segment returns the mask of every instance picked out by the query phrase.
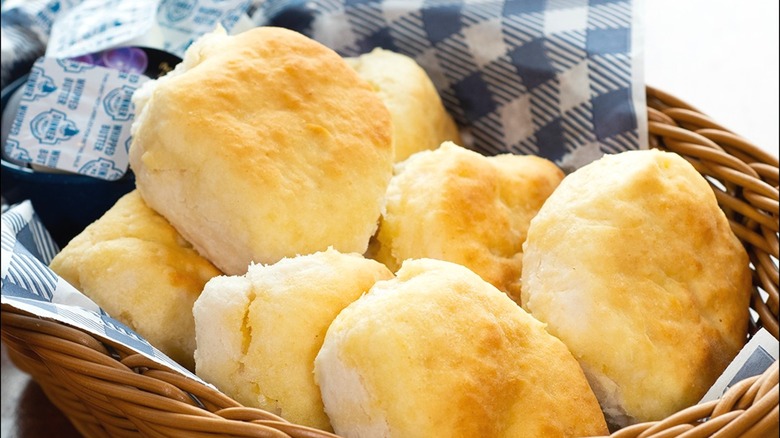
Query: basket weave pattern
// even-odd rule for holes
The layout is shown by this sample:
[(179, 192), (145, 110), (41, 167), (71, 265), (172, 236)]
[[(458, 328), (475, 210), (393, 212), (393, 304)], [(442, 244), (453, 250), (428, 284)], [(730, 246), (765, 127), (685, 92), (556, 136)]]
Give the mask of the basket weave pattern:
[[(77, 429), (86, 437), (216, 437), (221, 436), (322, 438), (336, 435), (293, 424), (263, 410), (245, 407), (212, 388), (163, 369), (155, 363), (118, 345), (108, 345), (81, 331), (2, 306), (2, 338), (14, 363), (37, 381), (51, 401), (66, 414)], [(672, 151), (684, 156), (711, 184), (720, 205), (729, 219), (733, 231), (743, 243), (750, 257), (753, 271), (753, 297), (751, 306), (758, 318), (751, 328), (751, 335), (762, 326), (778, 339), (778, 282), (779, 232), (778, 159), (730, 132), (687, 104), (658, 90), (647, 87), (648, 125), (651, 147)], [(778, 364), (777, 360), (767, 371), (731, 387), (720, 399), (683, 410), (661, 421), (634, 425), (615, 432), (613, 438), (707, 437), (755, 437), (778, 436)]]

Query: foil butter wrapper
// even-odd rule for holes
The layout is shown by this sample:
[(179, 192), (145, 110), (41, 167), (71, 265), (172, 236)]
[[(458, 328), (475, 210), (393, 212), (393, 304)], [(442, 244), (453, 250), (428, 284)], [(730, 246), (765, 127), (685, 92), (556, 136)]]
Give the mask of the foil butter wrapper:
[(204, 0), (190, 1), (168, 0), (88, 0), (61, 2), (52, 0), (41, 21), (40, 32), (48, 35), (46, 56), (58, 58), (70, 58), (102, 51), (113, 47), (134, 46), (147, 47), (165, 51), (181, 57), (192, 42), (200, 36), (221, 26), (229, 32), (238, 32), (247, 28), (247, 23), (251, 23), (246, 13), (250, 5), (250, 0)]
[(128, 152), (131, 139), (130, 128), (134, 115), (134, 106), (131, 100), (133, 92), (149, 78), (145, 76), (75, 61), (44, 57), (39, 59), (33, 67), (26, 84), (21, 90), (22, 96), (4, 148), (5, 155), (16, 162), (32, 164), (112, 181), (121, 178), (128, 169)]

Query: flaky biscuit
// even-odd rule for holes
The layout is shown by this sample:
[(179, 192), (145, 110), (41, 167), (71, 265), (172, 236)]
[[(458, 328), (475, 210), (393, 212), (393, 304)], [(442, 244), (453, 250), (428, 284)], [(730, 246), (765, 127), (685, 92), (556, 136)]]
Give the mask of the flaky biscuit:
[(576, 437), (606, 434), (606, 424), (597, 402), (579, 366), (564, 344), (546, 332), (543, 326), (504, 294), (464, 267), (448, 262), (430, 259), (406, 260), (394, 279), (377, 282), (369, 292), (343, 310), (331, 324), (315, 363), (315, 376), (320, 386), (326, 411), (337, 434), (348, 438), (357, 437), (464, 437)]
[(136, 190), (122, 197), (100, 218), (71, 240), (63, 250), (55, 256), (50, 265), (53, 271), (89, 297), (110, 315), (136, 331), (154, 346), (185, 367), (194, 370), (195, 330), (192, 307), (208, 280), (221, 274), (212, 264), (198, 254), (165, 219), (145, 204)]
[(217, 277), (209, 282), (194, 307), (197, 334), (196, 373), (241, 403), (271, 411), (295, 423), (330, 430), (330, 423), (324, 412), (319, 389), (313, 379), (313, 362), (331, 322), (341, 310), (369, 289), (376, 281), (391, 278), (393, 274), (379, 263), (356, 254), (344, 254), (331, 249), (314, 254), (284, 259), (273, 265), (252, 265), (245, 276)]
[(149, 82), (134, 97), (139, 110), (129, 155), (139, 191), (147, 203), (171, 222), (202, 254), (227, 274), (244, 274), (250, 262), (273, 263), (285, 257), (316, 252), (331, 246), (343, 252), (363, 252), (376, 228), (383, 198), (392, 170), (391, 116), (379, 97), (339, 55), (319, 43), (291, 30), (271, 27), (259, 27), (234, 36), (210, 35), (190, 46), (179, 69), (155, 82)]
[(347, 62), (357, 71), (360, 76), (371, 84), (387, 107), (393, 120), (393, 137), (395, 162), (402, 161), (418, 151), (436, 149), (443, 141), (451, 141), (457, 144), (462, 144), (457, 125), (446, 111), (437, 90), (425, 70), (412, 58), (392, 51), (376, 48), (370, 52), (356, 57), (346, 58)]
[(746, 340), (751, 281), (746, 251), (734, 235), (707, 182), (689, 163), (676, 154), (651, 150), (608, 155), (568, 175), (531, 222), (524, 248), (522, 284), (522, 306), (547, 325), (550, 332), (565, 342), (581, 364), (609, 420), (620, 427), (636, 422), (660, 420), (697, 402), (740, 349)]
[(550, 161), (540, 157), (507, 154), (488, 157), (445, 141), (436, 151), (424, 151), (414, 155), (399, 165), (388, 189), (386, 209), (370, 255), (395, 270), (407, 258), (434, 258), (462, 264), (472, 270), (519, 302), (520, 298), (520, 278), (522, 266), (522, 247), (530, 221), (564, 176), (562, 171)]

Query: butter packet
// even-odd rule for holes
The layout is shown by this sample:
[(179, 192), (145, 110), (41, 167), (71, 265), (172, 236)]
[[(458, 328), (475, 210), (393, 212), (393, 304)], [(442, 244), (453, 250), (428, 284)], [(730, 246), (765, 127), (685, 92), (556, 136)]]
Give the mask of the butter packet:
[(254, 27), (247, 13), (251, 0), (90, 0), (52, 0), (47, 4), (36, 7), (20, 5), (10, 7), (30, 19), (34, 31), (46, 36), (46, 56), (57, 58), (72, 58), (117, 47), (136, 46), (157, 49), (181, 57), (191, 43), (203, 34), (213, 31), (219, 25), (233, 34)]
[(113, 47), (135, 45), (154, 46), (161, 37), (155, 32), (155, 22), (158, 0), (84, 0), (60, 14), (52, 23), (51, 30), (46, 50), (46, 56), (56, 58), (70, 58), (107, 49)]
[(183, 2), (178, 0), (161, 0), (158, 7), (156, 19), (162, 34), (164, 43), (163, 49), (169, 52), (181, 57), (189, 46), (199, 37), (214, 30), (217, 26), (221, 26), (232, 34), (253, 26), (246, 13), (250, 5), (250, 0), (196, 0)]
[(150, 78), (143, 75), (111, 69), (76, 61), (44, 57), (35, 62), (23, 90), (22, 98), (5, 146), (5, 154), (12, 160), (64, 171), (82, 174), (106, 180), (117, 180), (125, 174), (128, 168), (128, 151), (131, 140), (130, 129), (134, 115), (134, 106), (131, 100), (133, 92)]

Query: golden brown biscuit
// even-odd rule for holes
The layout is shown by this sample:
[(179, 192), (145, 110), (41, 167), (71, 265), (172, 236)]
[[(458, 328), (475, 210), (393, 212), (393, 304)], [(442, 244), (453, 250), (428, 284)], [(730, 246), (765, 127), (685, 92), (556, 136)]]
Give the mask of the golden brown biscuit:
[(197, 334), (196, 369), (197, 374), (243, 404), (269, 410), (295, 423), (330, 430), (330, 423), (324, 412), (319, 389), (313, 379), (313, 362), (331, 322), (341, 310), (365, 292), (377, 281), (391, 278), (392, 274), (382, 264), (355, 254), (344, 254), (331, 249), (316, 254), (284, 259), (272, 266), (252, 265), (245, 277), (218, 277), (209, 282), (194, 307)]
[(182, 67), (162, 79), (144, 86), (136, 95), (139, 115), (134, 125), (134, 139), (130, 149), (130, 162), (137, 179), (137, 186), (146, 202), (171, 222), (206, 257), (228, 274), (244, 274), (250, 262), (273, 263), (284, 257), (317, 252), (331, 246), (344, 252), (363, 252), (376, 228), (385, 191), (392, 172), (391, 120), (388, 111), (374, 90), (335, 52), (298, 33), (280, 28), (258, 27), (235, 36), (209, 35), (188, 49)]
[(192, 306), (208, 280), (222, 273), (195, 251), (164, 218), (145, 205), (137, 191), (133, 191), (123, 197), (100, 218), (71, 240), (68, 244), (51, 262), (52, 270), (91, 299), (110, 315), (136, 331), (154, 346), (188, 369), (194, 369), (195, 331)]
[(563, 172), (548, 160), (539, 157), (508, 154), (486, 157), (446, 141), (436, 151), (425, 151), (414, 155), (399, 165), (388, 189), (386, 210), (381, 221), (372, 256), (395, 271), (403, 260), (411, 258), (432, 258), (459, 263), (471, 269), (519, 303), (522, 262), (522, 247), (529, 222), (563, 177)]
[(746, 339), (751, 279), (745, 250), (734, 235), (707, 182), (690, 164), (677, 155), (650, 149), (607, 156), (568, 175), (532, 221), (524, 248), (521, 304), (538, 319), (548, 324), (548, 331), (565, 342), (581, 364), (609, 420), (617, 426), (662, 419), (697, 402), (740, 349)]
[(357, 57), (346, 58), (347, 62), (357, 71), (359, 75), (373, 86), (390, 112), (393, 123), (393, 139), (396, 162), (403, 161), (415, 152), (437, 148), (442, 142), (449, 141), (462, 144), (458, 129), (452, 118), (446, 111), (436, 88), (426, 72), (410, 57), (380, 48), (376, 48), (370, 52)]
[(448, 262), (430, 259), (406, 260), (394, 280), (376, 282), (369, 292), (343, 310), (331, 324), (315, 363), (315, 376), (320, 386), (326, 411), (337, 434), (346, 437), (469, 437), (574, 437), (607, 434), (606, 424), (597, 402), (579, 366), (564, 344), (546, 332), (543, 326), (505, 295), (465, 267)]

